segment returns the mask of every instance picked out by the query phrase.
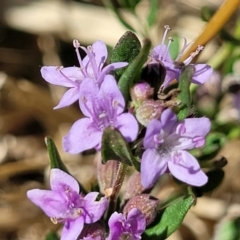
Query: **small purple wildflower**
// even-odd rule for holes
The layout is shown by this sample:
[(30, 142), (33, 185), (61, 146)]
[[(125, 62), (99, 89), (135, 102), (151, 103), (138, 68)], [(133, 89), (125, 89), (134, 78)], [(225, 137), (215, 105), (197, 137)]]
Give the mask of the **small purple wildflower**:
[[(203, 46), (199, 46), (196, 51), (191, 54), (187, 59), (183, 61), (182, 66), (177, 62), (183, 54), (185, 50), (189, 45), (184, 37), (184, 45), (182, 49), (176, 59), (173, 61), (171, 57), (169, 52), (169, 48), (173, 39), (169, 37), (169, 41), (168, 45), (164, 44), (167, 34), (170, 29), (171, 28), (167, 25), (166, 24), (165, 29), (166, 29), (161, 43), (154, 48), (150, 54), (150, 59), (149, 64), (157, 62), (159, 62), (163, 64), (166, 70), (166, 75), (164, 81), (162, 85), (162, 88), (166, 88), (169, 84), (169, 83), (175, 79), (178, 80), (182, 70), (182, 67), (187, 65), (191, 63), (192, 59), (197, 55), (199, 54), (199, 52), (203, 50)], [(213, 70), (209, 65), (205, 64), (194, 64), (195, 70), (192, 81), (193, 83), (200, 84), (204, 83), (211, 75)]]
[(190, 185), (199, 186), (205, 185), (208, 179), (204, 172), (201, 169), (198, 162), (191, 154), (186, 151), (194, 148), (198, 148), (203, 146), (205, 142), (205, 137), (210, 130), (211, 124), (209, 119), (204, 117), (200, 118), (188, 118), (182, 121), (178, 122), (177, 117), (170, 108), (162, 112), (160, 120), (154, 119), (148, 124), (146, 134), (143, 141), (144, 148), (146, 149), (142, 156), (141, 167), (141, 182), (143, 186), (147, 188), (152, 187), (159, 177), (164, 173), (170, 171), (171, 174), (178, 179)]
[[(124, 67), (129, 64), (125, 62), (119, 62), (110, 64), (103, 68), (105, 62), (108, 54), (106, 46), (102, 41), (96, 41), (93, 45), (86, 48), (80, 45), (78, 41), (74, 39), (73, 44), (76, 49), (77, 56), (79, 63), (80, 67), (65, 67), (67, 68), (52, 66), (45, 66), (41, 68), (41, 73), (43, 78), (48, 82), (55, 85), (63, 86), (69, 88), (66, 92), (61, 99), (59, 103), (54, 109), (65, 107), (70, 105), (76, 101), (80, 98), (79, 92), (81, 83), (85, 80), (90, 79), (94, 79), (99, 87), (101, 84), (106, 74), (116, 69)], [(79, 48), (85, 51), (86, 57), (82, 60), (79, 52)]]
[(93, 148), (100, 149), (101, 145), (101, 140), (103, 132), (106, 127), (112, 127), (119, 130), (128, 142), (136, 140), (138, 132), (138, 123), (132, 114), (128, 113), (123, 113), (125, 105), (124, 99), (118, 87), (114, 78), (110, 75), (106, 75), (104, 80), (99, 90), (94, 80), (89, 79), (89, 80), (82, 83), (80, 94), (82, 96), (80, 100), (80, 107), (83, 113), (86, 117), (81, 119), (74, 123), (68, 134), (63, 138), (63, 147), (65, 151), (74, 154)]
[(51, 190), (32, 189), (27, 192), (27, 196), (32, 202), (38, 206), (44, 211), (46, 215), (50, 217), (53, 223), (64, 222), (64, 227), (62, 233), (61, 240), (76, 240), (82, 230), (85, 223), (89, 224), (98, 221), (102, 216), (106, 209), (108, 204), (108, 200), (104, 197), (99, 201), (95, 201), (99, 193), (97, 192), (93, 192), (89, 193), (85, 196), (79, 195), (79, 184), (73, 177), (59, 169), (52, 169), (50, 176), (50, 182)]
[(129, 212), (127, 216), (121, 213), (114, 212), (111, 216), (108, 223), (110, 231), (110, 233), (107, 239), (108, 240), (117, 240), (126, 239), (137, 240), (141, 239), (141, 234), (145, 231), (146, 225), (146, 221), (143, 214), (142, 215), (141, 211), (136, 208), (132, 208)]

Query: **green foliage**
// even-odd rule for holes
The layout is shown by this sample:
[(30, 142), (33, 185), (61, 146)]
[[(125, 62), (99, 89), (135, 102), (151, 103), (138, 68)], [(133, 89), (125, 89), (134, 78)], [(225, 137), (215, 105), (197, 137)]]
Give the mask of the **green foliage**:
[[(47, 147), (48, 152), (50, 161), (50, 165), (51, 169), (53, 168), (57, 168), (62, 170), (70, 175), (71, 175), (68, 170), (66, 166), (64, 164), (59, 154), (56, 146), (53, 140), (48, 136), (46, 137), (45, 138), (45, 143)], [(79, 182), (78, 182), (82, 193), (84, 194), (87, 193), (87, 192)]]
[(52, 168), (56, 168), (60, 169), (69, 174), (69, 172), (61, 159), (60, 155), (59, 154), (56, 146), (53, 140), (48, 136), (46, 137), (45, 138), (45, 143), (47, 147), (48, 152), (50, 161), (50, 167)]
[(180, 199), (179, 199), (175, 202), (169, 206), (164, 209), (159, 215), (158, 213), (157, 220), (154, 222), (158, 222), (155, 226), (148, 228), (145, 232), (143, 238), (143, 240), (163, 240), (165, 239), (173, 233), (181, 224), (186, 214), (195, 201), (195, 198), (191, 195), (188, 196)]
[(232, 220), (229, 220), (231, 219), (226, 220), (221, 223), (220, 224), (217, 229), (214, 239), (217, 240), (239, 240), (240, 238), (240, 217), (237, 218)]
[(150, 6), (150, 7), (147, 19), (148, 26), (150, 27), (154, 25), (156, 21), (158, 11), (159, 5), (159, 1), (157, 0), (151, 0), (150, 2), (149, 0)]
[(182, 101), (178, 111), (178, 119), (181, 120), (185, 119), (189, 114), (191, 107), (191, 100), (190, 85), (192, 81), (192, 78), (194, 74), (195, 69), (194, 66), (190, 65), (186, 65), (188, 66), (184, 67), (179, 79), (179, 84), (178, 88), (180, 89), (180, 92), (178, 96), (178, 100)]
[[(136, 35), (132, 32), (131, 31), (127, 31), (119, 40), (112, 52), (111, 59), (111, 63), (118, 62), (126, 62), (131, 63), (133, 60), (139, 53), (141, 49), (141, 44), (139, 40)], [(119, 79), (125, 70), (127, 68), (123, 68), (116, 70), (114, 73), (117, 80)]]
[(59, 238), (55, 232), (51, 232), (48, 234), (47, 235), (45, 240), (59, 240)]
[(130, 166), (135, 165), (136, 169), (140, 169), (139, 162), (138, 163), (132, 154), (132, 153), (126, 141), (119, 131), (110, 127), (109, 127), (104, 130), (104, 131), (102, 139), (102, 145), (101, 150), (102, 162), (105, 163), (109, 160), (116, 160), (120, 162)]
[(134, 84), (136, 81), (140, 81), (141, 80), (140, 77), (142, 71), (142, 67), (146, 61), (148, 56), (151, 45), (151, 44), (150, 40), (146, 39), (145, 39), (143, 43), (143, 46), (141, 50), (135, 59), (131, 62), (127, 68), (121, 76), (119, 80), (118, 85), (124, 97), (126, 103), (128, 102), (130, 95), (130, 89)]

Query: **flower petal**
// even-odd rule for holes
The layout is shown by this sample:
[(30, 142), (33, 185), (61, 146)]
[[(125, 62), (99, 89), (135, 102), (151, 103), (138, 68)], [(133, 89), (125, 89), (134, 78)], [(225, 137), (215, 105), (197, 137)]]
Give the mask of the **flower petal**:
[(88, 193), (84, 198), (85, 202), (84, 210), (85, 209), (87, 213), (86, 214), (84, 217), (85, 223), (89, 223), (87, 224), (93, 223), (97, 221), (101, 218), (105, 211), (108, 205), (108, 201), (107, 198), (103, 197), (98, 201), (96, 201), (96, 197), (97, 197), (99, 193), (97, 192), (90, 192), (92, 193)]
[[(172, 161), (168, 161), (168, 167), (172, 175), (181, 181), (193, 186), (202, 186), (206, 184), (208, 180), (208, 178), (205, 173), (201, 170), (200, 166), (196, 159), (189, 153), (186, 151), (179, 151), (175, 153), (175, 156), (172, 156)], [(177, 162), (174, 158), (177, 158)]]
[(82, 230), (84, 225), (84, 221), (82, 217), (80, 217), (73, 221), (67, 221), (65, 224), (61, 234), (61, 240), (76, 240), (80, 234)]
[(44, 211), (46, 215), (52, 218), (54, 217), (58, 218), (61, 217), (62, 213), (63, 212), (67, 210), (65, 204), (65, 199), (59, 193), (48, 190), (35, 189), (27, 191), (27, 196), (34, 204), (38, 206)]
[(119, 114), (122, 113), (125, 107), (125, 101), (121, 92), (116, 82), (116, 81), (112, 75), (106, 75), (102, 84), (100, 88), (100, 93), (98, 94), (101, 94), (102, 98), (107, 97), (113, 100), (117, 100), (119, 106), (117, 110), (118, 115)]
[(161, 119), (162, 127), (164, 130), (166, 132), (170, 134), (171, 133), (173, 128), (177, 123), (177, 116), (169, 107), (168, 109), (164, 110), (161, 115)]
[(144, 148), (154, 148), (155, 146), (154, 136), (155, 134), (159, 134), (162, 128), (162, 125), (160, 121), (156, 119), (151, 120), (149, 123), (148, 123), (146, 132), (143, 142)]
[(101, 132), (97, 130), (91, 125), (93, 124), (90, 118), (83, 118), (74, 123), (69, 132), (63, 139), (63, 145), (64, 151), (74, 154), (82, 152), (88, 149), (94, 148), (95, 147), (99, 144), (101, 143), (102, 132)]
[(164, 63), (164, 61), (171, 62), (172, 62), (172, 61), (167, 45), (164, 44), (161, 44), (157, 45), (157, 46), (153, 48), (151, 55), (153, 56), (153, 58), (157, 59), (159, 61)]
[(88, 117), (91, 117), (89, 111), (93, 111), (93, 106), (94, 102), (99, 94), (99, 90), (100, 91), (95, 80), (88, 78), (86, 79), (85, 79), (81, 85), (80, 92), (80, 96), (79, 102), (80, 108), (83, 114)]
[(62, 68), (55, 66), (45, 66), (41, 68), (41, 74), (44, 79), (48, 82), (52, 84), (67, 87), (73, 87), (78, 85), (78, 83), (74, 81), (79, 80), (79, 81), (83, 80), (82, 74), (79, 68), (76, 67)]
[(143, 154), (141, 162), (141, 181), (142, 185), (146, 188), (149, 188), (153, 186), (153, 185), (162, 174), (166, 172), (167, 168), (167, 161), (164, 159), (162, 159), (155, 149), (147, 149)]
[(68, 106), (72, 104), (79, 99), (80, 95), (79, 94), (79, 89), (75, 87), (73, 88), (72, 88), (66, 91), (65, 93), (62, 97), (58, 105), (53, 108), (56, 109), (62, 108)]
[(204, 64), (198, 64), (194, 65), (195, 69), (195, 72), (193, 77), (192, 82), (198, 84), (202, 84), (208, 80), (211, 76), (213, 72), (213, 70), (210, 65)]
[(111, 216), (108, 222), (109, 227), (110, 231), (110, 233), (107, 239), (108, 240), (112, 240), (119, 239), (120, 236), (122, 232), (122, 222), (125, 222), (125, 216), (121, 213), (114, 212)]
[(181, 136), (186, 137), (190, 137), (192, 138), (201, 136), (204, 137), (208, 134), (211, 128), (211, 122), (208, 118), (204, 117), (200, 117), (202, 118), (188, 118), (182, 121), (184, 123), (185, 131), (185, 132), (181, 134)]
[(92, 45), (93, 51), (95, 55), (96, 64), (97, 64), (99, 70), (102, 69), (103, 66), (107, 58), (108, 54), (107, 48), (104, 42), (103, 42), (99, 40), (95, 42)]
[(79, 185), (75, 178), (74, 178), (70, 175), (59, 169), (55, 168), (52, 168), (50, 174), (50, 185), (52, 190), (61, 194), (62, 189), (61, 186), (61, 185), (65, 185), (68, 186), (74, 191), (78, 193), (79, 193)]
[(138, 134), (139, 127), (137, 121), (133, 115), (129, 113), (123, 113), (117, 117), (117, 124), (116, 128), (119, 130), (126, 140), (126, 141), (131, 142), (135, 140)]
[(134, 208), (130, 210), (127, 217), (127, 222), (131, 225), (133, 233), (138, 235), (140, 236), (144, 231), (146, 227), (146, 220), (144, 216), (140, 210), (136, 208)]

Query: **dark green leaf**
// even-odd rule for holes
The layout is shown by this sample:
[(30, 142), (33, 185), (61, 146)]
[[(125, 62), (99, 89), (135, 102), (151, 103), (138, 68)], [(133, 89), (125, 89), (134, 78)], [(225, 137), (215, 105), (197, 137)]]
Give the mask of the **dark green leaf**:
[(154, 226), (149, 228), (145, 231), (143, 239), (150, 240), (163, 240), (165, 239), (178, 229), (182, 222), (186, 214), (195, 201), (194, 196), (190, 195), (186, 197), (178, 200), (169, 206), (165, 208), (161, 214), (162, 215), (158, 215), (157, 222), (158, 223)]
[(136, 166), (136, 161), (130, 150), (128, 145), (124, 138), (119, 131), (110, 127), (109, 127), (105, 129), (103, 134), (102, 141), (101, 154), (103, 163), (105, 163), (109, 160), (116, 160), (120, 162), (131, 166), (132, 165)]
[(159, 1), (157, 0), (151, 0), (150, 2), (150, 6), (149, 13), (147, 18), (148, 26), (151, 27), (155, 23), (158, 12), (159, 6)]
[(53, 140), (48, 136), (46, 137), (45, 138), (45, 143), (47, 147), (48, 152), (50, 160), (50, 167), (53, 168), (57, 168), (62, 170), (67, 173), (69, 173), (69, 172), (61, 159), (60, 155), (59, 154), (55, 144)]
[(119, 80), (118, 85), (124, 97), (126, 103), (128, 102), (130, 94), (130, 89), (136, 81), (140, 81), (140, 77), (142, 69), (142, 67), (146, 61), (148, 56), (151, 45), (151, 44), (150, 40), (146, 39), (145, 39), (143, 43), (143, 46), (140, 52), (137, 56), (129, 65), (122, 75), (121, 76)]
[(204, 21), (208, 22), (212, 17), (214, 15), (215, 11), (208, 6), (204, 6), (203, 8), (202, 6), (201, 13), (201, 17)]
[(178, 113), (178, 119), (181, 120), (185, 119), (189, 114), (191, 107), (191, 101), (190, 84), (191, 84), (193, 75), (194, 75), (195, 69), (193, 65), (187, 65), (187, 66), (183, 68), (182, 72), (179, 79), (179, 88), (181, 92), (179, 93), (178, 98), (181, 102), (181, 104)]
[(51, 232), (46, 236), (46, 240), (59, 240), (59, 238), (55, 232)]
[[(52, 168), (56, 168), (60, 169), (65, 172), (71, 175), (61, 159), (56, 146), (53, 140), (48, 136), (46, 137), (45, 138), (45, 143), (47, 147), (48, 152), (50, 161), (50, 166), (52, 170)], [(87, 192), (79, 182), (78, 182), (82, 193), (84, 194), (88, 193)]]
[(128, 10), (134, 11), (135, 9), (135, 8), (140, 1), (141, 3), (141, 0), (118, 0), (118, 2), (120, 6), (120, 7), (130, 9)]
[[(141, 49), (141, 44), (139, 40), (136, 35), (132, 32), (131, 31), (127, 31), (119, 40), (112, 52), (111, 59), (111, 61), (112, 63), (117, 62), (128, 62), (128, 63), (132, 62), (134, 58), (138, 55)], [(117, 80), (119, 79), (122, 74), (126, 69), (124, 68), (122, 68), (115, 71), (115, 76)]]
[(171, 44), (171, 47), (169, 49), (170, 55), (172, 59), (176, 59), (179, 54), (180, 44), (180, 37), (176, 35), (174, 35), (172, 36), (173, 40)]

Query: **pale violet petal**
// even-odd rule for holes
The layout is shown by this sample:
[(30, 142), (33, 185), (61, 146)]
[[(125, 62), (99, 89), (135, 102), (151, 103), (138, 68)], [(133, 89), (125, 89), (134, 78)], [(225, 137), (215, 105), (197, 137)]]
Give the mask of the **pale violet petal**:
[(108, 199), (104, 197), (102, 197), (99, 201), (95, 201), (99, 193), (95, 192), (90, 192), (92, 193), (88, 193), (84, 198), (85, 202), (84, 210), (85, 208), (86, 213), (84, 217), (86, 223), (88, 224), (93, 223), (99, 220), (105, 212), (108, 205)]
[(117, 117), (117, 124), (116, 128), (119, 130), (126, 140), (126, 141), (131, 142), (133, 141), (137, 138), (139, 127), (138, 123), (133, 115), (129, 113), (123, 113)]
[(79, 93), (79, 89), (74, 87), (75, 88), (72, 88), (66, 91), (62, 97), (59, 103), (55, 108), (54, 106), (54, 109), (58, 109), (61, 108), (66, 107), (72, 104), (78, 100), (80, 96)]
[(69, 132), (63, 139), (63, 145), (64, 151), (74, 154), (82, 152), (86, 150), (91, 149), (95, 147), (100, 143), (101, 143), (102, 132), (101, 132), (92, 126), (92, 122), (90, 118), (83, 118), (74, 123)]
[(210, 65), (204, 64), (196, 64), (195, 66), (194, 64), (195, 70), (195, 72), (193, 76), (192, 82), (198, 84), (202, 84), (208, 80), (211, 76), (213, 72), (213, 70)]
[(177, 117), (175, 113), (169, 108), (165, 110), (164, 110), (161, 115), (161, 121), (162, 127), (164, 130), (166, 132), (170, 134), (175, 126), (176, 126), (177, 122)]
[(147, 149), (143, 154), (141, 162), (141, 183), (145, 188), (149, 188), (153, 186), (154, 184), (162, 174), (166, 172), (167, 168), (167, 161), (161, 157), (155, 149)]
[(205, 173), (201, 170), (200, 166), (196, 159), (189, 153), (186, 151), (179, 151), (172, 155), (172, 160), (168, 162), (168, 166), (169, 170), (173, 176), (181, 181), (193, 186), (202, 186), (206, 184), (208, 180), (208, 178)]
[(55, 168), (52, 168), (50, 174), (50, 185), (52, 190), (57, 192), (61, 194), (62, 189), (61, 185), (64, 185), (68, 187), (72, 190), (78, 193), (79, 193), (79, 185), (75, 178), (74, 178), (70, 175), (59, 169)]
[(44, 79), (48, 82), (52, 84), (67, 87), (74, 87), (78, 85), (79, 84), (75, 81), (78, 80), (82, 80), (82, 75), (79, 68), (75, 67), (63, 68), (55, 66), (45, 66), (41, 68), (41, 74)]
[(130, 210), (127, 216), (127, 222), (131, 225), (133, 233), (139, 236), (143, 233), (146, 227), (146, 220), (144, 216), (140, 210), (136, 208), (134, 208)]
[(103, 99), (104, 98), (109, 98), (113, 100), (116, 100), (118, 104), (118, 108), (117, 111), (118, 114), (122, 113), (125, 107), (125, 101), (121, 92), (116, 82), (116, 81), (112, 75), (106, 75), (102, 84), (100, 88), (100, 93)]
[(36, 205), (42, 209), (45, 213), (45, 214), (51, 218), (56, 217), (61, 217), (62, 213), (62, 212), (66, 211), (67, 207), (65, 204), (65, 200), (62, 196), (61, 194), (48, 190), (35, 189), (27, 191), (27, 197)]
[(160, 121), (155, 119), (154, 119), (152, 120), (151, 120), (147, 126), (147, 128), (145, 136), (143, 142), (144, 148), (152, 148), (152, 150), (155, 146), (154, 136), (155, 134), (159, 134), (162, 128), (162, 125)]
[(80, 217), (75, 220), (70, 221), (66, 221), (61, 234), (61, 239), (59, 240), (77, 240), (82, 230), (84, 225), (84, 221), (82, 217)]

